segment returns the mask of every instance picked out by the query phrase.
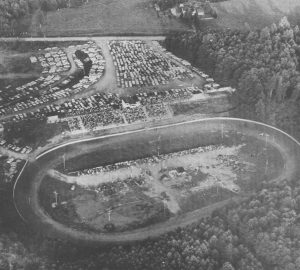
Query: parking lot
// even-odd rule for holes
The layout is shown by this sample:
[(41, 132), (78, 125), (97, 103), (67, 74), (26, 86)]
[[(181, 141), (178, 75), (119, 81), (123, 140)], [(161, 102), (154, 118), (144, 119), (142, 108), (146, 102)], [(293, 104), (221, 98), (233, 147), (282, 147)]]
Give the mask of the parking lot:
[(177, 64), (145, 42), (141, 41), (109, 41), (109, 47), (113, 60), (116, 71), (117, 82), (118, 86), (123, 88), (145, 86), (156, 86), (166, 84), (175, 79), (183, 80), (186, 79), (192, 79), (193, 75), (191, 71)]
[[(173, 105), (201, 100), (220, 94), (231, 94), (236, 90), (230, 87), (221, 87), (213, 78), (194, 67), (188, 62), (170, 53), (158, 41), (122, 40), (111, 40), (99, 43), (90, 40), (83, 43), (68, 45), (64, 47), (57, 46), (47, 47), (39, 50), (29, 58), (33, 65), (41, 65), (41, 77), (14, 88), (9, 85), (0, 90), (0, 116), (9, 116), (6, 121), (18, 122), (36, 119), (45, 120), (49, 123), (64, 124), (62, 129), (68, 133), (75, 134), (99, 130), (104, 128), (163, 119), (173, 117)], [(32, 150), (30, 146), (14, 144), (1, 140), (0, 146), (19, 153), (29, 154)], [(117, 85), (113, 84), (115, 89), (102, 87), (109, 87), (107, 77), (111, 84), (115, 78)], [(194, 85), (196, 78), (201, 78), (201, 86)], [(109, 75), (104, 72), (109, 69)], [(72, 97), (78, 94), (79, 98)], [(118, 92), (118, 88), (123, 90)]]
[[(85, 44), (76, 46), (71, 45), (71, 46), (65, 48), (51, 47), (41, 51), (36, 55), (31, 56), (30, 59), (33, 63), (42, 65), (42, 73), (40, 77), (33, 81), (29, 82), (14, 89), (8, 86), (4, 90), (0, 90), (0, 115), (5, 115), (14, 113), (45, 104), (45, 103), (54, 102), (62, 98), (65, 98), (85, 90), (100, 79), (104, 73), (105, 63), (101, 50), (94, 42), (90, 41)], [(87, 76), (84, 72), (84, 63), (74, 56), (73, 55), (76, 67), (71, 74), (65, 74), (71, 68), (66, 52), (70, 51), (74, 53), (77, 50), (81, 50), (87, 54), (89, 59), (92, 63), (90, 71)]]

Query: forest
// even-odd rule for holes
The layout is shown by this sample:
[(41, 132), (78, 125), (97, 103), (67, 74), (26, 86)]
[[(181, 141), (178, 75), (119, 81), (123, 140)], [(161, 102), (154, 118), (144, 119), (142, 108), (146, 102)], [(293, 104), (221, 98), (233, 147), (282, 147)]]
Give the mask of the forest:
[(276, 126), (300, 139), (300, 108), (299, 104), (300, 88), (299, 58), (300, 54), (300, 32), (298, 26), (291, 26), (285, 16), (278, 24), (273, 24), (260, 30), (253, 30), (249, 28), (245, 30), (208, 29), (194, 33), (171, 35), (166, 41), (167, 49), (180, 56), (185, 58), (210, 75), (224, 86), (231, 86), (237, 88), (235, 100), (239, 105), (236, 109), (235, 116), (257, 120)]
[(26, 18), (30, 21), (32, 18), (33, 14), (35, 14), (40, 23), (44, 23), (45, 18), (47, 11), (54, 11), (62, 8), (73, 7), (77, 7), (83, 4), (83, 0), (5, 0), (0, 2), (0, 36), (14, 36), (23, 35), (26, 31), (26, 27), (29, 27), (21, 21)]

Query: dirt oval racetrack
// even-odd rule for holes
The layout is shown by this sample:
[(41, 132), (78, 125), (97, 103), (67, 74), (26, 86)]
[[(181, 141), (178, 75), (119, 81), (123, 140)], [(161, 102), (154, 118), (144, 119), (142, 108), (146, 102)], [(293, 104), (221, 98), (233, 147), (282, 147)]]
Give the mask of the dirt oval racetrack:
[[(248, 120), (232, 118), (211, 118), (190, 121), (128, 132), (80, 140), (62, 144), (46, 151), (37, 156), (35, 162), (28, 162), (15, 184), (13, 193), (15, 206), (21, 218), (30, 225), (47, 236), (66, 239), (73, 241), (92, 244), (123, 243), (142, 240), (153, 237), (157, 237), (162, 234), (195, 222), (200, 218), (209, 215), (214, 210), (229, 202), (222, 201), (206, 207), (171, 218), (164, 222), (154, 224), (147, 227), (116, 233), (100, 233), (79, 231), (57, 222), (46, 213), (39, 204), (38, 197), (38, 190), (46, 171), (62, 163), (62, 156), (66, 154), (66, 162), (72, 162), (72, 158), (82, 155), (82, 167), (92, 167), (96, 165), (96, 161), (89, 157), (89, 152), (102, 151), (109, 154), (103, 155), (101, 162), (105, 164), (117, 162), (124, 160), (140, 158), (154, 154), (152, 147), (146, 147), (148, 142), (155, 141), (159, 144), (161, 153), (167, 153), (185, 148), (191, 148), (200, 143), (206, 144), (213, 144), (217, 136), (221, 136), (221, 132), (232, 131), (265, 140), (279, 151), (284, 162), (284, 166), (279, 176), (271, 181), (289, 180), (294, 178), (300, 170), (298, 164), (300, 160), (300, 145), (298, 141), (289, 135), (278, 129), (258, 122)], [(177, 144), (170, 149), (168, 141), (177, 140)], [(138, 146), (142, 151), (134, 151)], [(238, 195), (234, 200), (242, 199)], [(129, 152), (124, 149), (131, 149)]]

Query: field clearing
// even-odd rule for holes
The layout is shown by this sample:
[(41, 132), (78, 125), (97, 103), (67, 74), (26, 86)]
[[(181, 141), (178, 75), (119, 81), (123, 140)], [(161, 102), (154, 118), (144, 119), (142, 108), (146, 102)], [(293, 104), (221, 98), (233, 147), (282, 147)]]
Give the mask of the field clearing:
[(9, 76), (2, 76), (13, 73), (12, 74), (16, 73), (16, 78), (18, 75), (18, 73), (25, 74), (27, 74), (32, 77), (37, 76), (38, 76), (38, 72), (40, 71), (39, 67), (35, 66), (32, 65), (29, 59), (30, 54), (20, 54), (15, 51), (10, 51), (3, 49), (2, 50), (0, 46), (0, 78), (4, 78)]
[[(164, 34), (174, 31), (181, 31), (188, 30), (188, 27), (177, 21), (172, 19), (162, 19), (157, 17), (156, 13), (152, 7), (150, 7), (150, 1), (146, 0), (116, 0), (112, 1), (108, 0), (101, 0), (97, 1), (92, 1), (80, 7), (76, 8), (63, 9), (53, 12), (49, 12), (47, 15), (47, 22), (44, 27), (46, 36), (72, 36), (88, 34), (93, 35), (115, 35), (130, 34), (135, 35), (139, 34), (144, 35), (151, 34), (155, 35)], [(30, 31), (33, 35), (37, 35), (39, 28), (38, 23), (33, 21)]]
[(181, 115), (206, 114), (215, 113), (219, 113), (228, 111), (232, 109), (232, 103), (227, 96), (224, 96), (220, 97), (212, 97), (208, 99), (200, 99), (195, 101), (183, 102), (178, 102), (171, 104), (170, 105), (171, 108), (174, 114), (174, 116)]

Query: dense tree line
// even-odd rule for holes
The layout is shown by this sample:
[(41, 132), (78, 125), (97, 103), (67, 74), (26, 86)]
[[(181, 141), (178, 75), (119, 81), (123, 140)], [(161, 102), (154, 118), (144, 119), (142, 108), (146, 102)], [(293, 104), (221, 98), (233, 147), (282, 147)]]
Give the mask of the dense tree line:
[(26, 17), (30, 16), (35, 13), (37, 18), (41, 24), (44, 22), (46, 12), (68, 7), (73, 7), (80, 6), (83, 2), (83, 0), (5, 0), (0, 2), (0, 35), (19, 35), (23, 34), (19, 31), (25, 31), (25, 29), (18, 30), (19, 26), (20, 20)]
[(231, 230), (242, 236), (244, 244), (251, 248), (264, 265), (269, 269), (273, 269), (296, 270), (300, 269), (300, 228), (299, 224), (300, 202), (300, 191), (299, 178), (297, 181), (290, 183), (284, 181), (280, 183), (268, 183), (253, 197), (236, 208), (229, 210), (226, 217)]
[(237, 116), (251, 118), (269, 123), (277, 126), (287, 131), (300, 138), (300, 131), (299, 127), (300, 115), (299, 103), (300, 87), (299, 59), (300, 53), (300, 34), (298, 26), (292, 27), (285, 17), (278, 24), (274, 24), (261, 30), (252, 31), (249, 29), (244, 31), (236, 30), (216, 30), (208, 29), (202, 32), (174, 35), (167, 39), (166, 44), (168, 49), (189, 60), (194, 64), (213, 76), (216, 80), (224, 85), (230, 85), (237, 88), (237, 98), (239, 103), (243, 104), (242, 109), (237, 112)]
[(18, 236), (14, 233), (11, 232), (7, 233), (0, 233), (0, 269), (3, 270), (38, 270), (42, 268), (40, 267), (46, 266), (46, 260), (39, 257), (34, 253), (28, 251), (22, 243), (18, 240)]
[(255, 257), (251, 251), (242, 243), (237, 235), (232, 233), (223, 219), (216, 215), (215, 217), (199, 221), (199, 223), (182, 229), (178, 229), (161, 237), (157, 240), (147, 241), (143, 243), (128, 247), (114, 247), (107, 251), (89, 258), (89, 264), (86, 259), (75, 264), (67, 263), (62, 264), (58, 269), (82, 269), (85, 265), (86, 269), (98, 269), (99, 266), (104, 266), (108, 269), (140, 269), (177, 269), (183, 270), (187, 269), (204, 270), (223, 269), (221, 270), (248, 269), (263, 269), (261, 264)]

